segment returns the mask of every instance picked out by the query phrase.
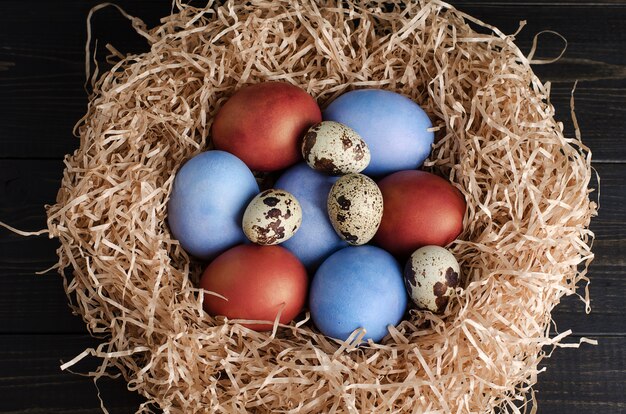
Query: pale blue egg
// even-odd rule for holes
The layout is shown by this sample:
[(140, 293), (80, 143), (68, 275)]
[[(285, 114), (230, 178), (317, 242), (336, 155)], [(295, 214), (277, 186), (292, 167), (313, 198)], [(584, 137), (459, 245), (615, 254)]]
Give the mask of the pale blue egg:
[(293, 237), (286, 241), (281, 245), (296, 255), (308, 270), (313, 270), (327, 257), (335, 251), (348, 245), (335, 232), (329, 219), (327, 211), (327, 202), (328, 194), (333, 184), (339, 177), (331, 176), (315, 171), (303, 162), (288, 169), (277, 181), (273, 187), (285, 190), (293, 194), (298, 200), (302, 208), (302, 222), (300, 227)]
[(330, 103), (323, 113), (323, 119), (342, 123), (355, 130), (368, 145), (371, 155), (370, 165), (362, 172), (367, 175), (380, 176), (401, 170), (414, 169), (420, 167), (430, 153), (434, 138), (434, 133), (427, 130), (433, 126), (428, 116), (418, 104), (403, 95), (391, 91), (376, 89), (360, 89), (345, 93)]
[(201, 259), (211, 259), (228, 248), (246, 241), (241, 225), (243, 213), (250, 200), (260, 191), (255, 178), (247, 166), (237, 157), (227, 152), (214, 150), (201, 153), (187, 161), (176, 174), (167, 207), (168, 211), (168, 223), (173, 236), (177, 239), (186, 252)]
[(407, 304), (407, 297), (401, 267), (394, 257), (383, 249), (373, 246), (348, 247), (337, 251), (324, 261), (313, 277), (309, 295), (310, 310), (313, 321), (319, 330), (327, 336), (345, 341), (356, 328), (366, 328), (365, 340), (371, 338), (375, 343), (388, 334), (388, 326), (398, 324), (403, 318)]

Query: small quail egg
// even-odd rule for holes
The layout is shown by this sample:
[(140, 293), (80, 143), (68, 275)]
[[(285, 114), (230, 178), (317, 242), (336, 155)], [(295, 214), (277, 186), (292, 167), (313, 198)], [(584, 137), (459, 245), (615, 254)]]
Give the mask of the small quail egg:
[(410, 297), (419, 308), (431, 311), (435, 313), (443, 313), (446, 308), (451, 297), (455, 296), (455, 288), (459, 286), (459, 279), (460, 267), (453, 254), (443, 247), (430, 245), (419, 248), (413, 252), (404, 269), (405, 284)]
[(311, 168), (332, 175), (336, 175), (360, 172), (366, 168), (370, 161), (370, 151), (364, 140), (352, 129), (340, 123), (332, 121), (324, 121), (312, 126), (303, 138), (302, 153), (305, 160)]
[(383, 211), (383, 198), (380, 190), (372, 179), (362, 174), (348, 174), (338, 179), (330, 190), (327, 202), (328, 213), (332, 226), (340, 237), (352, 245), (363, 245), (373, 238), (381, 222)]
[(281, 243), (287, 240), (293, 236), (300, 226), (302, 219), (302, 209), (297, 199), (290, 193), (284, 190), (270, 189), (262, 192), (253, 198), (247, 207), (244, 213), (242, 223), (243, 231), (250, 241), (262, 245), (273, 245)]

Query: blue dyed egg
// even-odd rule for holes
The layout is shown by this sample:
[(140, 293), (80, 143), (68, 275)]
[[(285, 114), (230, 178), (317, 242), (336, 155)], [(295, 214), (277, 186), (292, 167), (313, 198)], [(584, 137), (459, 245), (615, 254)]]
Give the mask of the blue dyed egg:
[(407, 299), (401, 267), (392, 255), (377, 247), (366, 245), (367, 246), (348, 247), (338, 251), (325, 260), (317, 271), (312, 281), (309, 297), (311, 315), (314, 323), (323, 334), (345, 341), (356, 328), (366, 328), (364, 340), (371, 339), (376, 342), (388, 334), (388, 326), (397, 324), (402, 320), (407, 304)]
[(371, 156), (370, 165), (362, 172), (367, 175), (380, 176), (401, 170), (414, 169), (420, 167), (430, 153), (434, 138), (434, 133), (427, 130), (432, 127), (432, 123), (422, 108), (412, 100), (400, 94), (386, 90), (372, 89), (362, 89), (348, 92), (340, 96), (331, 103), (323, 113), (323, 119), (342, 123), (353, 129), (363, 138), (370, 150)]
[(287, 170), (277, 181), (274, 186), (275, 188), (285, 190), (294, 195), (300, 203), (302, 210), (302, 222), (300, 227), (293, 237), (281, 244), (298, 257), (307, 269), (311, 270), (318, 266), (322, 261), (332, 253), (348, 245), (337, 234), (334, 230), (327, 213), (327, 200), (330, 189), (334, 183), (339, 177), (330, 176), (316, 171), (303, 162), (296, 165)]
[(168, 204), (168, 222), (172, 235), (176, 238), (187, 253), (202, 259), (211, 259), (232, 246), (245, 242), (246, 238), (241, 227), (243, 213), (248, 203), (260, 191), (254, 175), (239, 158), (227, 152), (214, 150), (201, 153), (187, 161), (180, 169), (176, 175)]

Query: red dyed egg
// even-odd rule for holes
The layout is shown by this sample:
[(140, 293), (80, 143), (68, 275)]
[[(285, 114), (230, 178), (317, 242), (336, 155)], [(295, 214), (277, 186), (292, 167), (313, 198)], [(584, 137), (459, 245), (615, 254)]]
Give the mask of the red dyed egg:
[(392, 174), (377, 182), (383, 196), (383, 217), (379, 228), (373, 240), (382, 247), (393, 254), (406, 257), (418, 248), (427, 245), (445, 246), (454, 240), (462, 231), (466, 203), (460, 192), (444, 179), (431, 173), (415, 170), (407, 170)]
[[(243, 319), (273, 321), (282, 307), (280, 323), (289, 323), (303, 308), (307, 294), (308, 280), (305, 268), (297, 258), (287, 250), (279, 246), (262, 246), (247, 244), (237, 246), (226, 251), (209, 264), (201, 277), (200, 286), (204, 290), (214, 292), (226, 298), (227, 300), (208, 293), (204, 294), (204, 309), (211, 315), (222, 315), (232, 319)], [(258, 331), (270, 330), (273, 323), (255, 324), (244, 324), (245, 326)]]
[(315, 100), (303, 90), (293, 85), (282, 82), (265, 82), (242, 88), (226, 101), (215, 117), (212, 127), (212, 139), (216, 149), (227, 151), (235, 155), (245, 162), (251, 170), (272, 171), (286, 168), (302, 159), (300, 148), (301, 139), (309, 127), (321, 121), (321, 112)]

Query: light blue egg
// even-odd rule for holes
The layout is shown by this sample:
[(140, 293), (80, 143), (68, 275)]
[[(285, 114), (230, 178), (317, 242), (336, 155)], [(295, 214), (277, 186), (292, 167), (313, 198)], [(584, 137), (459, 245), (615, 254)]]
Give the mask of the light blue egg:
[(348, 245), (335, 232), (329, 219), (327, 211), (327, 202), (328, 194), (333, 184), (339, 177), (326, 175), (310, 168), (305, 162), (296, 165), (287, 170), (277, 181), (273, 187), (289, 191), (298, 199), (302, 208), (302, 223), (295, 235), (281, 245), (296, 255), (308, 270), (313, 270), (327, 257), (335, 251)]
[(418, 168), (429, 155), (434, 139), (434, 133), (426, 130), (432, 127), (432, 123), (427, 115), (419, 105), (410, 99), (400, 94), (386, 90), (372, 89), (360, 89), (345, 93), (330, 103), (323, 113), (323, 119), (342, 123), (355, 130), (367, 144), (371, 153), (371, 160), (369, 166), (362, 172), (367, 175), (380, 176), (389, 174), (397, 171)]
[(364, 340), (371, 339), (376, 342), (388, 334), (388, 325), (396, 325), (402, 320), (407, 304), (407, 297), (401, 267), (394, 257), (383, 249), (373, 246), (347, 247), (334, 253), (322, 263), (313, 278), (309, 294), (310, 310), (313, 321), (320, 331), (325, 335), (345, 341), (356, 328), (366, 328)]
[(247, 166), (237, 157), (227, 152), (214, 150), (201, 153), (187, 161), (176, 174), (167, 207), (168, 211), (168, 223), (173, 236), (178, 240), (186, 252), (201, 259), (211, 259), (228, 248), (246, 241), (241, 225), (243, 213), (250, 200), (260, 191), (255, 178)]

